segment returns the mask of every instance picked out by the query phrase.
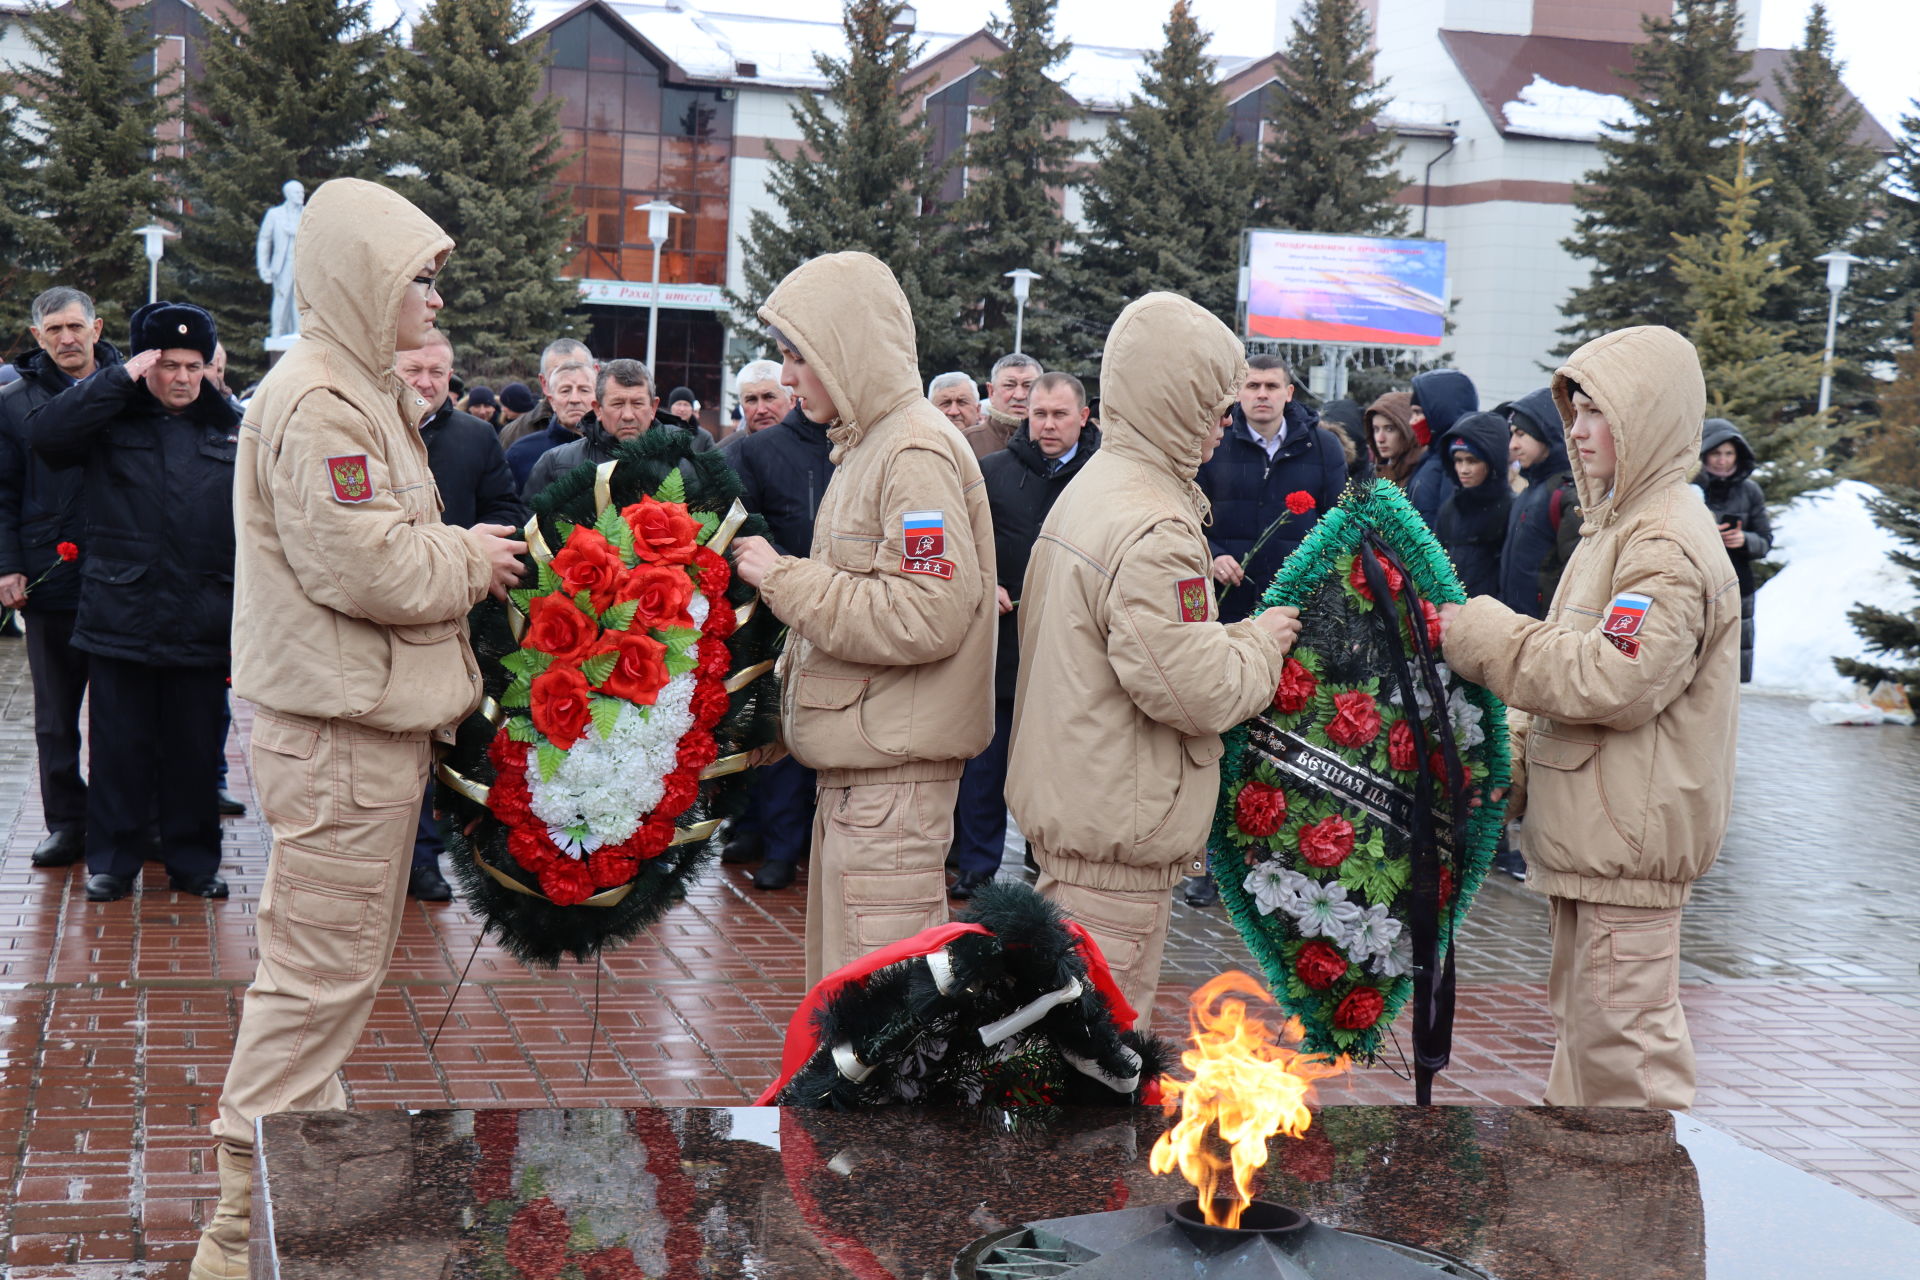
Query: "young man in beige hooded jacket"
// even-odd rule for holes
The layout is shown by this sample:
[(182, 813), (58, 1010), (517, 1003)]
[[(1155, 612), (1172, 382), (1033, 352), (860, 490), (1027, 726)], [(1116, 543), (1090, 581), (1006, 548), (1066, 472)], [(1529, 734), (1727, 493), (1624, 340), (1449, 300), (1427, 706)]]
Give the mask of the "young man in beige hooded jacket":
[(1102, 448), (1059, 497), (1043, 526), (1022, 587), (1019, 673), (1006, 798), (1041, 867), (1038, 889), (1081, 922), (1100, 945), (1143, 1028), (1150, 1023), (1171, 907), (1170, 889), (1185, 873), (1205, 874), (1205, 843), (1217, 797), (1221, 734), (1270, 703), (1299, 622), (1289, 607), (1223, 626), (1211, 586), (1211, 554), (1204, 530), (1209, 508), (1193, 477), (1222, 436), (1221, 419), (1248, 373), (1242, 345), (1223, 324), (1192, 302), (1171, 293), (1153, 293), (1130, 303), (1112, 327), (1103, 355)]
[(807, 902), (806, 977), (809, 986), (853, 959), (946, 920), (944, 862), (951, 840), (953, 810), (964, 762), (984, 749), (992, 736), (992, 677), (997, 616), (992, 522), (978, 463), (961, 433), (921, 394), (912, 317), (905, 296), (885, 264), (865, 253), (838, 253), (810, 260), (786, 277), (759, 311), (783, 351), (783, 382), (794, 389), (809, 420), (827, 425), (835, 471), (821, 501), (809, 557), (779, 556), (764, 538), (736, 542), (736, 569), (792, 631), (783, 659), (783, 740), (795, 759), (819, 773)]
[(409, 202), (379, 185), (346, 179), (324, 183), (307, 205), (296, 245), (296, 296), (302, 336), (264, 380), (242, 425), (235, 482), (236, 564), (233, 686), (256, 707), (250, 762), (275, 842), (257, 916), (258, 970), (243, 1000), (240, 1028), (213, 1126), (222, 1195), (190, 1267), (191, 1280), (245, 1280), (254, 1120), (265, 1113), (345, 1108), (338, 1074), (367, 1021), (398, 935), (432, 734), (457, 724), (479, 701), (481, 684), (463, 620), (474, 602), (517, 581), (524, 544), (507, 540), (505, 526), (446, 526), (417, 423), (432, 408), (393, 373), (393, 353), (423, 346), (440, 305), (433, 281), (454, 244)]
[(1698, 457), (1706, 394), (1693, 345), (1669, 328), (1622, 329), (1580, 347), (1553, 376), (1554, 399), (1567, 428), (1570, 462), (1584, 515), (1579, 541), (1544, 622), (1519, 615), (1488, 595), (1442, 609), (1445, 657), (1457, 673), (1490, 689), (1509, 704), (1516, 757), (1514, 803), (1525, 802), (1530, 887), (1549, 896), (1553, 947), (1548, 987), (1557, 1040), (1545, 1100), (1549, 1105), (1688, 1108), (1694, 1095), (1694, 1057), (1678, 992), (1680, 917), (1694, 882), (1716, 858), (1731, 808), (1738, 703), (1740, 603), (1738, 586), (1713, 517), (1687, 479)]

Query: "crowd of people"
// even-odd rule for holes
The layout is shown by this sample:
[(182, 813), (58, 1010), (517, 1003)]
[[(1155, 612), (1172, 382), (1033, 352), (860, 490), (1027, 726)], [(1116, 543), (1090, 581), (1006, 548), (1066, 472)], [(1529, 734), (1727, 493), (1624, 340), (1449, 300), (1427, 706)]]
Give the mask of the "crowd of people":
[[(404, 897), (447, 898), (426, 790), (433, 742), (479, 702), (479, 673), (461, 621), (473, 604), (520, 581), (528, 499), (553, 479), (651, 430), (691, 433), (693, 450), (723, 449), (769, 533), (733, 544), (733, 570), (787, 626), (781, 760), (763, 765), (752, 809), (726, 834), (724, 858), (759, 862), (753, 884), (778, 892), (807, 858), (806, 981), (936, 924), (998, 873), (1012, 812), (1043, 893), (1085, 925), (1142, 1021), (1150, 1017), (1174, 895), (1210, 902), (1204, 845), (1216, 798), (1222, 733), (1268, 706), (1300, 621), (1259, 599), (1280, 563), (1357, 477), (1398, 484), (1453, 558), (1473, 598), (1439, 613), (1445, 659), (1514, 708), (1516, 809), (1530, 788), (1529, 846), (1554, 913), (1555, 1104), (1687, 1106), (1692, 1054), (1674, 988), (1680, 907), (1717, 850), (1730, 800), (1735, 655), (1751, 647), (1752, 564), (1770, 545), (1752, 451), (1731, 424), (1709, 420), (1693, 348), (1665, 328), (1628, 329), (1586, 345), (1543, 388), (1485, 413), (1465, 372), (1433, 369), (1370, 404), (1309, 405), (1284, 359), (1257, 354), (1192, 301), (1160, 292), (1134, 301), (1112, 323), (1096, 404), (1081, 380), (1014, 351), (986, 373), (946, 372), (922, 385), (907, 300), (885, 264), (858, 252), (814, 258), (786, 278), (759, 310), (772, 359), (737, 370), (738, 425), (716, 440), (690, 390), (659, 395), (651, 369), (562, 338), (541, 353), (538, 385), (453, 390), (457, 353), (436, 323), (450, 239), (415, 207), (373, 183), (337, 179), (315, 193), (300, 230), (302, 336), (244, 407), (223, 385), (215, 317), (187, 302), (157, 302), (134, 312), (124, 359), (81, 292), (57, 287), (33, 302), (34, 350), (0, 397), (0, 602), (26, 615), (47, 837), (35, 865), (87, 863), (89, 900), (126, 897), (148, 857), (164, 862), (173, 889), (217, 898), (227, 682), (254, 706), (253, 779), (276, 839), (258, 915), (259, 952), (214, 1130), (223, 1193), (192, 1267), (196, 1280), (244, 1278), (253, 1118), (270, 1111), (343, 1107), (338, 1077), (389, 963)], [(77, 718), (92, 691), (85, 783)]]

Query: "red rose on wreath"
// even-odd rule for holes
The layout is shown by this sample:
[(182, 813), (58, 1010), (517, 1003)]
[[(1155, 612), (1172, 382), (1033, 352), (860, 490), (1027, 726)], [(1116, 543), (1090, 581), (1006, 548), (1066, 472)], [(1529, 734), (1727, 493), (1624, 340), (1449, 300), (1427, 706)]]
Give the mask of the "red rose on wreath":
[(599, 652), (613, 652), (618, 655), (615, 666), (600, 686), (606, 694), (639, 704), (652, 705), (670, 678), (666, 665), (667, 646), (649, 636), (636, 631), (605, 633), (605, 641)]
[(616, 602), (635, 601), (636, 611), (632, 629), (640, 632), (695, 625), (687, 609), (693, 597), (693, 582), (686, 572), (676, 565), (643, 563), (626, 572), (615, 595)]
[(1374, 696), (1361, 691), (1334, 695), (1335, 714), (1325, 729), (1327, 737), (1338, 745), (1349, 748), (1360, 748), (1370, 743), (1378, 736), (1382, 722)]
[[(1420, 604), (1426, 624), (1428, 647), (1437, 651), (1441, 645), (1441, 623), (1439, 611), (1430, 601), (1422, 598)], [(1408, 620), (1409, 635), (1413, 636), (1411, 616)]]
[(625, 571), (625, 565), (619, 552), (604, 536), (589, 528), (580, 527), (571, 533), (564, 548), (551, 559), (550, 568), (559, 576), (569, 595), (587, 591), (595, 611), (603, 611), (612, 603)]
[(689, 514), (684, 504), (661, 502), (647, 495), (639, 503), (623, 508), (620, 514), (627, 522), (634, 536), (636, 555), (643, 561), (685, 564), (692, 562), (700, 523)]
[(1292, 658), (1287, 658), (1284, 664), (1274, 699), (1274, 706), (1284, 714), (1296, 714), (1304, 709), (1317, 690), (1318, 680), (1311, 670)]
[(1363, 986), (1350, 993), (1335, 1009), (1333, 1020), (1336, 1027), (1349, 1030), (1362, 1030), (1372, 1027), (1383, 1013), (1384, 998), (1377, 988)]
[(1306, 491), (1294, 491), (1286, 496), (1286, 506), (1293, 515), (1303, 515), (1315, 509), (1317, 504), (1313, 495)]
[(598, 624), (581, 612), (572, 600), (564, 596), (550, 595), (534, 599), (530, 606), (530, 620), (524, 646), (546, 652), (561, 662), (578, 663), (590, 655), (600, 632)]
[(1257, 781), (1248, 781), (1241, 790), (1236, 800), (1234, 821), (1237, 827), (1248, 836), (1265, 837), (1275, 834), (1286, 820), (1287, 802), (1284, 793), (1278, 789)]
[(530, 692), (531, 714), (535, 727), (559, 748), (570, 749), (589, 725), (591, 687), (584, 674), (571, 664), (557, 662), (532, 680)]
[(1305, 985), (1316, 990), (1326, 989), (1346, 974), (1349, 961), (1337, 950), (1327, 943), (1315, 941), (1304, 945), (1295, 960), (1295, 971)]
[(531, 1202), (516, 1213), (509, 1223), (505, 1250), (506, 1262), (529, 1280), (553, 1280), (567, 1265), (567, 1247), (570, 1231), (565, 1212), (549, 1198), (544, 1196)]
[(1303, 825), (1298, 836), (1298, 843), (1302, 859), (1315, 867), (1328, 868), (1337, 866), (1350, 855), (1355, 845), (1356, 834), (1351, 822), (1336, 813), (1317, 824)]
[(1377, 553), (1363, 552), (1355, 554), (1353, 565), (1349, 575), (1349, 582), (1360, 596), (1371, 602), (1374, 598), (1366, 579), (1364, 556), (1371, 553), (1383, 571), (1390, 592), (1397, 595), (1404, 584), (1404, 576)]
[(1404, 772), (1415, 769), (1417, 761), (1417, 746), (1413, 729), (1410, 721), (1403, 719), (1394, 722), (1388, 731), (1388, 762), (1391, 769)]

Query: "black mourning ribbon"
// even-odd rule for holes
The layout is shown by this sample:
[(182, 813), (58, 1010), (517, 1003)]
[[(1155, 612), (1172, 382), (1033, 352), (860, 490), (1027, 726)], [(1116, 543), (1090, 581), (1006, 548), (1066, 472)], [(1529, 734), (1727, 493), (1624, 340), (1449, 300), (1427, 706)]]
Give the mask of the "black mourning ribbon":
[[(1468, 800), (1465, 773), (1447, 712), (1446, 691), (1438, 671), (1439, 656), (1431, 645), (1422, 603), (1404, 564), (1377, 534), (1370, 533), (1358, 553), (1379, 624), (1385, 628), (1390, 670), (1414, 734), (1416, 754), (1416, 784), (1409, 831), (1411, 871), (1409, 920), (1414, 977), (1413, 1045), (1417, 1105), (1431, 1105), (1432, 1078), (1449, 1064), (1455, 1011), (1456, 977), (1453, 948), (1439, 958), (1440, 870), (1445, 858), (1457, 887), (1460, 883), (1459, 851), (1464, 848)], [(1438, 787), (1450, 801), (1451, 852), (1440, 845), (1433, 804)], [(1400, 608), (1396, 603), (1383, 562), (1401, 574)], [(1420, 711), (1415, 683), (1424, 684), (1433, 710), (1431, 719)], [(1400, 640), (1402, 611), (1415, 648), (1411, 662)], [(1437, 740), (1445, 775), (1435, 778), (1429, 761)]]

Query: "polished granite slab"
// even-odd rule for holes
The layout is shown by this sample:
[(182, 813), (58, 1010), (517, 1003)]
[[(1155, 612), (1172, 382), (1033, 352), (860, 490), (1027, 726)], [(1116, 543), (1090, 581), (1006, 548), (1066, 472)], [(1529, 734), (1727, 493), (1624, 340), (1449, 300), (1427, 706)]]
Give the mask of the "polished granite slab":
[[(958, 1253), (984, 1235), (1026, 1222), (1190, 1199), (1178, 1175), (1152, 1175), (1147, 1151), (1170, 1121), (1157, 1111), (829, 1113), (769, 1108), (308, 1113), (268, 1117), (259, 1124), (253, 1275), (260, 1280), (643, 1280), (746, 1276), (761, 1280), (946, 1280)], [(1740, 1144), (1700, 1121), (1664, 1112), (1587, 1109), (1333, 1106), (1318, 1110), (1304, 1139), (1274, 1138), (1259, 1195), (1299, 1207), (1319, 1222), (1435, 1251), (1475, 1269), (1433, 1272), (1508, 1280), (1913, 1280), (1920, 1275), (1920, 1226)]]

